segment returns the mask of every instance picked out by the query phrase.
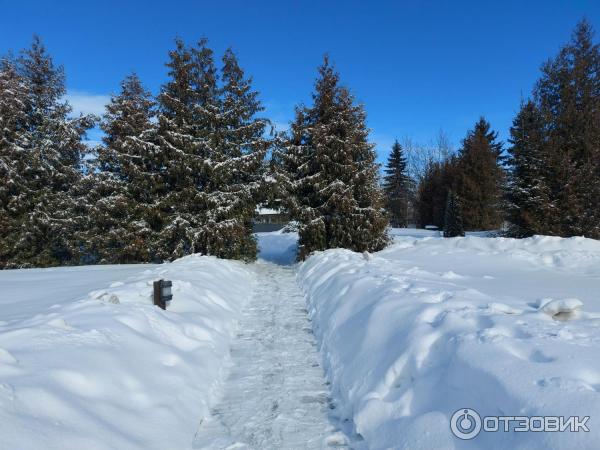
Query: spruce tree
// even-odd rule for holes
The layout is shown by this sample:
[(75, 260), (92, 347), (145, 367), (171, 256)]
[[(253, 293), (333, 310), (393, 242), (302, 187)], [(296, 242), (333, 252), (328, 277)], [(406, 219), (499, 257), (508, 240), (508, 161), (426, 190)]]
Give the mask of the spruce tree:
[(88, 150), (81, 140), (85, 133), (93, 124), (96, 119), (88, 114), (70, 118), (72, 107), (62, 99), (65, 93), (65, 79), (62, 67), (56, 67), (39, 38), (35, 37), (31, 47), (23, 52), (17, 62), (17, 69), (26, 86), (26, 124), (22, 134), (23, 150), (26, 161), (22, 174), (27, 193), (21, 199), (22, 214), (18, 219), (19, 227), (9, 263), (10, 267), (48, 266), (64, 264), (74, 264), (78, 262), (79, 245), (75, 238), (78, 222), (73, 216), (74, 204), (71, 190), (81, 177), (82, 155)]
[(264, 168), (263, 163), (269, 144), (264, 136), (267, 123), (264, 119), (256, 118), (256, 114), (264, 109), (258, 99), (258, 93), (252, 89), (251, 79), (246, 78), (233, 52), (230, 48), (224, 54), (221, 78), (223, 85), (220, 91), (220, 102), (221, 110), (210, 140), (210, 158), (206, 161), (208, 169), (208, 180), (204, 190), (207, 205), (206, 218), (200, 237), (198, 251), (223, 258), (251, 260), (255, 259), (257, 251), (256, 243), (252, 230), (252, 220), (263, 183)]
[(583, 235), (594, 238), (600, 238), (600, 131), (600, 119), (600, 49), (593, 42), (593, 29), (585, 19), (578, 24), (569, 43), (563, 47), (555, 58), (548, 61), (542, 68), (542, 76), (534, 90), (534, 100), (540, 112), (545, 130), (544, 137), (543, 165), (545, 169), (545, 182), (549, 191), (549, 200), (541, 215), (554, 218), (542, 231), (548, 234), (564, 236)]
[(462, 216), (462, 208), (460, 200), (454, 191), (449, 191), (444, 216), (444, 237), (448, 238), (453, 237), (463, 236), (465, 235)]
[(331, 248), (346, 248), (356, 251), (374, 251), (382, 249), (387, 243), (386, 229), (387, 225), (382, 196), (377, 184), (377, 167), (372, 144), (368, 142), (368, 130), (365, 123), (366, 115), (362, 105), (355, 105), (354, 98), (347, 89), (339, 85), (339, 76), (326, 57), (319, 71), (319, 76), (316, 82), (312, 108), (298, 108), (284, 156), (289, 185), (294, 199), (291, 205), (294, 217), (300, 222), (299, 235), (299, 257), (303, 259), (313, 251)]
[(26, 143), (24, 137), (27, 121), (27, 94), (25, 81), (20, 77), (13, 61), (7, 58), (0, 61), (0, 269), (4, 267), (12, 257), (15, 240), (18, 239), (19, 221), (23, 219), (24, 212), (23, 208), (24, 200), (28, 195), (28, 187), (23, 175), (27, 166), (27, 160), (25, 151), (23, 147)]
[(123, 263), (156, 261), (156, 235), (159, 230), (153, 219), (155, 206), (161, 193), (157, 157), (161, 153), (156, 143), (156, 128), (153, 122), (155, 114), (155, 104), (149, 92), (144, 89), (138, 76), (133, 73), (122, 82), (120, 93), (112, 97), (101, 123), (101, 128), (105, 132), (104, 145), (97, 149), (97, 156), (93, 169), (82, 182), (82, 191), (86, 199), (88, 224), (80, 237), (88, 259), (104, 263)]
[(219, 110), (215, 72), (212, 51), (206, 47), (206, 40), (201, 41), (197, 47), (188, 49), (182, 41), (178, 39), (174, 50), (169, 53), (170, 60), (166, 65), (169, 69), (169, 81), (163, 86), (159, 96), (158, 141), (161, 156), (158, 169), (160, 186), (165, 192), (156, 211), (155, 219), (160, 230), (157, 245), (157, 257), (162, 260), (170, 260), (198, 251), (197, 246), (205, 219), (206, 199), (203, 193), (206, 186), (206, 160), (212, 153)]
[(549, 225), (554, 222), (547, 177), (547, 168), (545, 164), (545, 147), (544, 126), (541, 115), (536, 105), (531, 100), (523, 103), (510, 131), (510, 141), (511, 145), (509, 149), (507, 193), (506, 200), (507, 219), (510, 225), (508, 232), (511, 237), (526, 237), (547, 232)]
[(468, 230), (489, 230), (496, 229), (502, 224), (501, 203), (504, 174), (500, 165), (501, 161), (502, 144), (497, 141), (497, 133), (490, 129), (490, 124), (482, 117), (475, 125), (474, 129), (468, 132), (458, 156), (457, 171), (454, 189), (462, 202), (464, 215), (464, 227)]
[(407, 172), (407, 162), (401, 146), (398, 141), (395, 141), (388, 159), (387, 164), (384, 170), (383, 185), (387, 209), (392, 227), (404, 227), (407, 225), (409, 196), (409, 187), (410, 181)]

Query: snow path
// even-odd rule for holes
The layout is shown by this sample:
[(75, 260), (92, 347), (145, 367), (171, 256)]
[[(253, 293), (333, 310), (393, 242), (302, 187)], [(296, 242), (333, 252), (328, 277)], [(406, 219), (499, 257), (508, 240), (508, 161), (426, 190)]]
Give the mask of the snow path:
[(341, 432), (337, 432), (328, 390), (319, 361), (319, 357), (306, 308), (305, 298), (296, 284), (295, 267), (278, 265), (259, 260), (255, 265), (257, 283), (253, 295), (246, 306), (239, 324), (238, 334), (232, 345), (231, 354), (233, 366), (223, 389), (224, 394), (221, 401), (211, 410), (212, 416), (203, 420), (194, 439), (193, 447), (197, 449), (293, 449), (348, 448), (346, 436)]

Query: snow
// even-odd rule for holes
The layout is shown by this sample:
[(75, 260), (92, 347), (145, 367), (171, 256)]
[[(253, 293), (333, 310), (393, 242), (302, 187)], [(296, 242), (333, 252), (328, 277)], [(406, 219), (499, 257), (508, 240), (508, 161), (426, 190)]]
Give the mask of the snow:
[[(223, 388), (224, 397), (212, 408), (212, 414), (203, 421), (196, 435), (193, 447), (199, 449), (320, 449), (334, 443), (339, 446), (349, 443), (349, 439), (339, 429), (321, 367), (306, 309), (305, 299), (295, 281), (294, 266), (282, 266), (260, 260), (254, 267), (256, 277), (261, 283), (244, 309), (237, 337), (232, 346), (232, 369)], [(261, 232), (260, 242), (279, 240), (288, 236)]]
[(232, 363), (228, 378), (223, 387), (220, 399), (211, 410), (211, 415), (202, 420), (193, 442), (193, 449), (295, 449), (350, 448), (361, 449), (361, 442), (352, 432), (352, 428), (339, 420), (335, 404), (330, 397), (328, 384), (325, 380), (307, 311), (305, 298), (296, 282), (296, 258), (297, 234), (278, 232), (257, 233), (260, 260), (252, 266), (257, 281), (255, 291), (243, 310), (237, 336), (231, 347)]
[(256, 209), (256, 213), (259, 215), (271, 215), (280, 214), (280, 211), (276, 209), (264, 207), (257, 207)]
[[(0, 448), (37, 449), (142, 449), (303, 448), (348, 447), (355, 438), (339, 423), (319, 359), (304, 297), (295, 280), (296, 234), (278, 232), (259, 234), (260, 262), (246, 264), (193, 255), (165, 265), (104, 266), (6, 271), (0, 272), (0, 282), (6, 294), (0, 305), (6, 312), (0, 330)], [(152, 282), (160, 278), (173, 280), (173, 300), (165, 312), (152, 305)]]
[[(296, 263), (297, 233), (258, 233), (260, 261), (246, 264), (193, 255), (164, 265), (130, 265), (0, 271), (0, 309), (0, 449), (239, 449), (301, 448), (406, 449), (595, 449), (600, 433), (596, 423), (600, 413), (600, 242), (583, 238), (564, 239), (544, 236), (521, 240), (485, 237), (485, 232), (454, 239), (440, 239), (438, 231), (394, 229), (394, 244), (383, 251), (359, 253), (338, 249), (317, 253), (301, 264)], [(590, 415), (589, 433), (481, 433), (472, 441), (459, 440), (450, 433), (449, 418), (461, 408), (472, 408), (484, 415)], [(173, 300), (165, 312), (151, 304), (152, 281), (162, 278), (173, 280)]]
[[(333, 396), (342, 417), (350, 420), (369, 448), (441, 449), (564, 448), (595, 449), (600, 436), (600, 428), (594, 425), (600, 415), (600, 242), (583, 238), (565, 239), (539, 236), (522, 240), (473, 236), (449, 239), (438, 238), (435, 232), (419, 230), (393, 230), (394, 245), (380, 252), (365, 256), (339, 249), (317, 253), (300, 266), (298, 278), (308, 297), (310, 313)], [(481, 415), (565, 415), (590, 416), (590, 433), (550, 433), (482, 432), (472, 441), (459, 440), (450, 433), (449, 419), (456, 410), (467, 407), (477, 410)]]
[(573, 298), (568, 298), (566, 299), (551, 299), (547, 301), (543, 302), (543, 306), (539, 307), (542, 311), (554, 318), (574, 318), (573, 315), (584, 305), (579, 299)]
[[(201, 417), (208, 414), (228, 366), (228, 351), (242, 307), (253, 287), (251, 271), (246, 265), (208, 257), (190, 256), (166, 265), (136, 265), (0, 271), (2, 320), (0, 327), (0, 449), (144, 449), (189, 448)], [(173, 300), (165, 312), (152, 305), (152, 282), (161, 278), (173, 280)]]

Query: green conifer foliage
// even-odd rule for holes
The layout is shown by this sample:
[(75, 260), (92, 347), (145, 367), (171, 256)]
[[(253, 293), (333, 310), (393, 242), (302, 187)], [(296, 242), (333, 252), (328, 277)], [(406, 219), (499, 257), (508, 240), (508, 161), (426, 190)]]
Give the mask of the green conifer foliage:
[(373, 251), (382, 249), (387, 243), (386, 229), (387, 223), (382, 196), (377, 184), (377, 166), (372, 144), (368, 142), (368, 130), (365, 123), (366, 116), (362, 105), (356, 105), (350, 92), (339, 84), (339, 76), (326, 57), (319, 71), (319, 76), (316, 82), (312, 107), (297, 107), (296, 115), (285, 150), (282, 154), (288, 185), (293, 198), (289, 204), (294, 216), (299, 222), (300, 258), (304, 258), (313, 251), (329, 248), (347, 248), (356, 251)]
[(514, 237), (527, 237), (536, 234), (543, 234), (555, 220), (551, 213), (552, 208), (545, 164), (545, 149), (544, 126), (541, 115), (536, 105), (531, 101), (524, 102), (510, 130), (511, 135), (509, 153), (506, 209), (508, 222), (510, 223), (509, 234)]
[(501, 161), (502, 144), (497, 141), (497, 133), (490, 130), (490, 124), (482, 117), (475, 125), (474, 129), (468, 132), (458, 156), (456, 176), (454, 183), (454, 189), (461, 200), (463, 206), (464, 220), (464, 226), (466, 230), (491, 230), (498, 229), (502, 223), (501, 203), (504, 178), (504, 173), (500, 165)]
[(23, 200), (29, 196), (27, 183), (23, 176), (27, 165), (27, 155), (23, 146), (27, 144), (23, 141), (27, 123), (27, 94), (25, 81), (17, 72), (14, 61), (5, 59), (0, 62), (0, 268), (4, 267), (12, 258), (14, 242), (18, 239), (19, 228), (19, 222), (24, 217)]
[(462, 216), (462, 206), (459, 198), (453, 191), (449, 191), (445, 210), (444, 227), (444, 238), (463, 236), (465, 235)]
[(97, 158), (91, 170), (82, 181), (80, 192), (86, 198), (84, 210), (87, 222), (80, 236), (81, 244), (89, 260), (105, 263), (125, 263), (158, 261), (156, 240), (159, 229), (153, 221), (157, 200), (165, 192), (161, 190), (160, 169), (162, 165), (160, 149), (156, 143), (156, 128), (153, 122), (155, 114), (155, 103), (149, 92), (144, 89), (138, 76), (133, 74), (122, 80), (120, 93), (112, 97), (100, 126), (106, 134), (103, 139), (104, 145), (97, 149)]
[(199, 251), (224, 258), (254, 260), (257, 252), (256, 242), (252, 230), (252, 219), (255, 213), (256, 205), (262, 191), (265, 172), (263, 163), (270, 143), (264, 136), (268, 121), (255, 116), (264, 109), (258, 99), (258, 93), (252, 89), (252, 80), (246, 77), (233, 52), (229, 48), (223, 57), (223, 67), (221, 73), (222, 86), (220, 90), (220, 109), (210, 147), (210, 158), (206, 161), (208, 180), (205, 190), (206, 209), (206, 219), (199, 236)]
[(542, 76), (534, 90), (534, 100), (540, 112), (544, 127), (543, 162), (544, 170), (543, 181), (549, 192), (549, 200), (542, 215), (553, 218), (543, 232), (563, 236), (583, 235), (594, 238), (600, 238), (600, 164), (600, 70), (600, 51), (598, 45), (593, 43), (593, 30), (588, 22), (582, 21), (577, 26), (570, 41), (554, 59), (549, 60), (542, 68)]
[(96, 118), (88, 115), (71, 117), (72, 107), (62, 99), (65, 93), (65, 79), (62, 67), (56, 67), (39, 38), (35, 37), (31, 47), (23, 52), (16, 62), (16, 68), (26, 90), (22, 102), (25, 106), (25, 123), (18, 131), (22, 155), (12, 162), (22, 166), (21, 177), (22, 185), (19, 211), (13, 212), (18, 228), (14, 235), (10, 258), (5, 263), (10, 267), (51, 266), (78, 263), (80, 247), (76, 237), (76, 231), (79, 227), (78, 218), (73, 212), (75, 208), (72, 189), (81, 179), (82, 156), (88, 150), (81, 140), (85, 133), (93, 124)]
[(396, 227), (405, 227), (407, 223), (410, 181), (407, 172), (407, 162), (401, 146), (398, 141), (395, 141), (388, 159), (387, 164), (384, 170), (383, 185), (383, 189), (385, 196), (386, 206), (390, 219), (391, 226)]

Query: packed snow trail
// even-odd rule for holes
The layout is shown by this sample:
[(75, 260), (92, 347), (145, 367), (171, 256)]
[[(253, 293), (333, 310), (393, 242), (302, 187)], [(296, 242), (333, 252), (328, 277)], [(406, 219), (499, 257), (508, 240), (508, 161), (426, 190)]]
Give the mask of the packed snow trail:
[(223, 390), (223, 399), (211, 410), (212, 416), (203, 420), (194, 439), (194, 449), (253, 449), (258, 450), (281, 449), (294, 449), (348, 448), (346, 435), (336, 430), (333, 420), (328, 387), (325, 382), (306, 309), (305, 298), (296, 284), (294, 267), (277, 265), (269, 262), (259, 260), (255, 265), (257, 280), (256, 288), (243, 313), (231, 351), (233, 365)]

